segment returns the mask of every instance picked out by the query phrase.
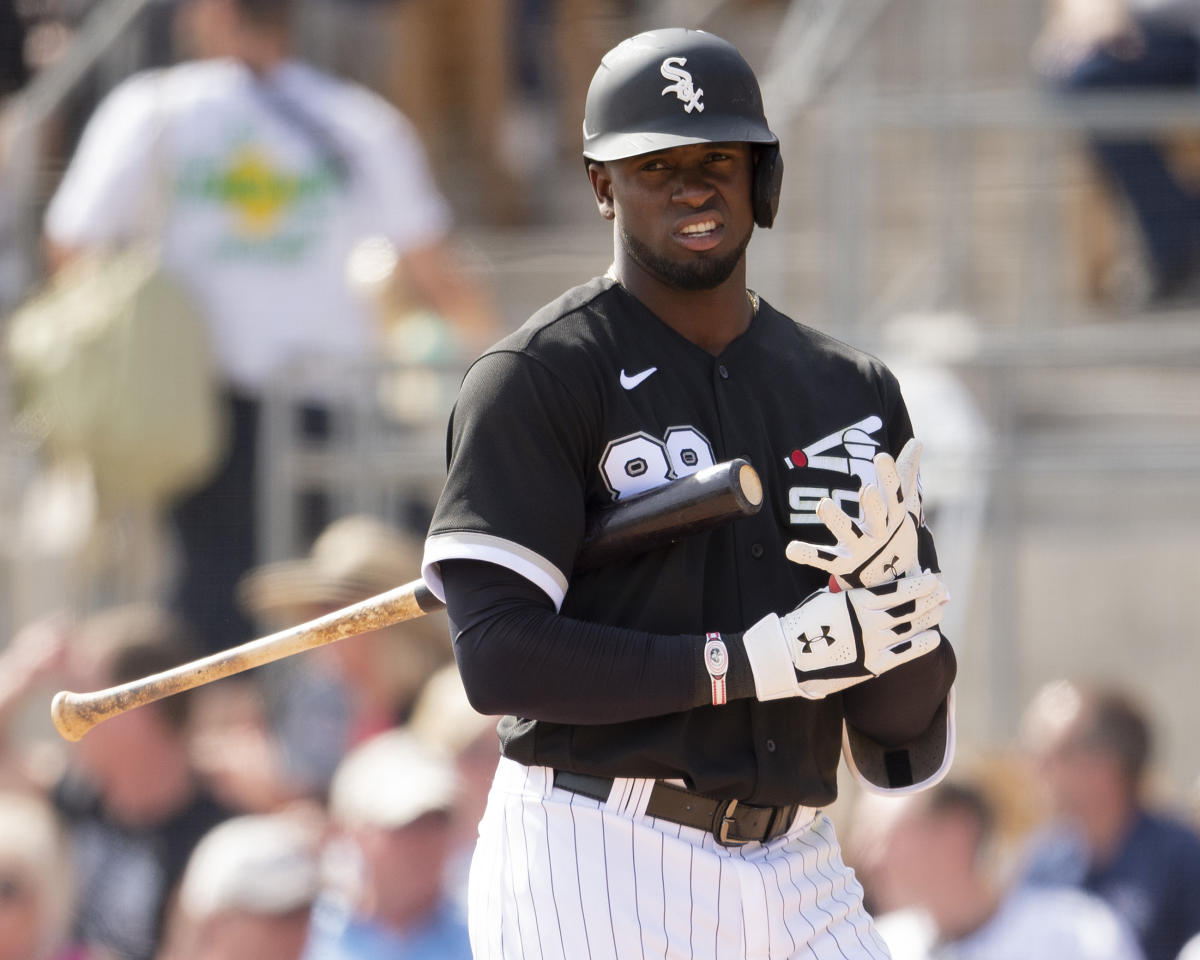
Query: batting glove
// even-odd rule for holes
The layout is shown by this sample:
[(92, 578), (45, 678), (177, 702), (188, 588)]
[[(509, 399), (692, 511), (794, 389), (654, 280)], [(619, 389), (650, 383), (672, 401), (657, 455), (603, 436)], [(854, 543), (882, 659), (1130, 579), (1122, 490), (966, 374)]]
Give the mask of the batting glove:
[(842, 589), (874, 586), (908, 573), (919, 573), (917, 531), (921, 523), (921, 501), (917, 474), (922, 445), (914, 437), (906, 443), (897, 461), (886, 453), (878, 454), (873, 461), (880, 485), (866, 484), (860, 494), (861, 524), (853, 520), (829, 498), (823, 498), (817, 506), (817, 516), (838, 540), (833, 547), (798, 541), (788, 543), (786, 555), (790, 561), (827, 571)]
[(833, 592), (828, 588), (815, 592), (784, 618), (771, 613), (744, 632), (743, 642), (751, 666), (758, 700), (770, 700), (794, 696), (817, 700), (872, 678), (933, 650), (941, 640), (937, 628), (949, 595), (944, 584), (936, 574), (901, 577), (878, 586)]

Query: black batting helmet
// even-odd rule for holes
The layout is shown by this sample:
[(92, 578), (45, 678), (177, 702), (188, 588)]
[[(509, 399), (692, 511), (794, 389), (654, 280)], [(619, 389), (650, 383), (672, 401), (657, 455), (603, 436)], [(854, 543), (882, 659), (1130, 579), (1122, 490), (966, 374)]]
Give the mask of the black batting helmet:
[(623, 41), (605, 55), (591, 82), (586, 99), (583, 127), (585, 159), (600, 161), (615, 160), (682, 145), (709, 142), (747, 142), (755, 145), (754, 218), (758, 225), (770, 228), (778, 207), (783, 167), (777, 138), (767, 125), (758, 82), (749, 64), (732, 44), (707, 32), (680, 28), (647, 31)]

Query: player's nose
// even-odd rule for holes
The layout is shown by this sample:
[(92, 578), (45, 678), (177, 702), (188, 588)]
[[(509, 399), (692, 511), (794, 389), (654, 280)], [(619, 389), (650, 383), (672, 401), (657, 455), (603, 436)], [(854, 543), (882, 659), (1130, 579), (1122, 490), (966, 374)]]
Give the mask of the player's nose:
[(688, 168), (682, 168), (679, 172), (672, 196), (675, 202), (698, 208), (704, 205), (715, 194), (715, 187), (699, 170)]

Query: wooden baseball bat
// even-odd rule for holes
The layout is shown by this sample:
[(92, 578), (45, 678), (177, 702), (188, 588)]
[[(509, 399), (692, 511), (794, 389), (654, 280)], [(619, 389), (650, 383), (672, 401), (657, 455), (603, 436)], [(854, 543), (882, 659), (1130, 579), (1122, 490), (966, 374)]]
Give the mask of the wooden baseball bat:
[[(409, 620), (445, 608), (420, 578), (411, 582), (301, 624), (134, 681), (90, 693), (58, 692), (52, 700), (51, 715), (56, 729), (67, 740), (77, 741), (97, 724), (128, 710), (319, 646)], [(617, 559), (632, 557), (737, 518), (756, 513), (762, 504), (762, 487), (756, 471), (746, 460), (736, 459), (707, 468), (600, 511), (589, 523), (575, 570), (591, 569)]]

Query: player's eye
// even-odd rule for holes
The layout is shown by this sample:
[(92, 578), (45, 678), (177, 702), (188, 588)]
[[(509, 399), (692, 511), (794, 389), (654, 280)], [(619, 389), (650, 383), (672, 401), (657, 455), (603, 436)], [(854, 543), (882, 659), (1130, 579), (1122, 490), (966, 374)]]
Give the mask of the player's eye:
[(667, 169), (667, 163), (660, 158), (653, 158), (640, 165), (639, 169), (643, 171), (653, 172)]

